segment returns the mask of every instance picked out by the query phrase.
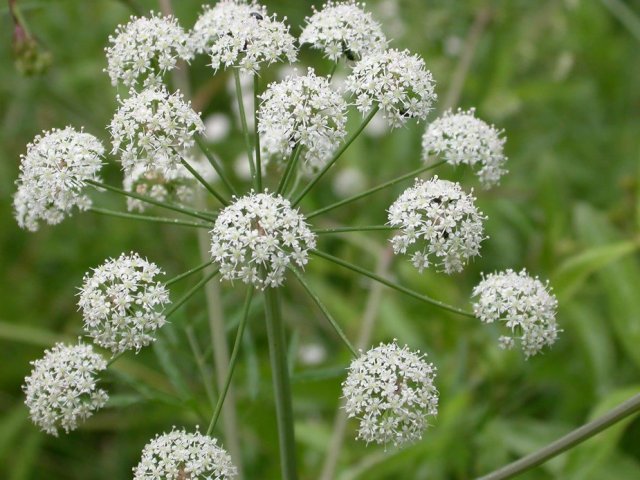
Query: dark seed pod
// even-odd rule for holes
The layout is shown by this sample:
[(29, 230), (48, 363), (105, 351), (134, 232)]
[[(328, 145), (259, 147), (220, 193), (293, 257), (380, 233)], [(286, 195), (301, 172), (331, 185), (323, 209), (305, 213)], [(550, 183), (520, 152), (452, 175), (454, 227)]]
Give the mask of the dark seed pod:
[(256, 18), (258, 20), (262, 20), (264, 19), (262, 15), (260, 13), (256, 12), (252, 12), (251, 11), (250, 16)]

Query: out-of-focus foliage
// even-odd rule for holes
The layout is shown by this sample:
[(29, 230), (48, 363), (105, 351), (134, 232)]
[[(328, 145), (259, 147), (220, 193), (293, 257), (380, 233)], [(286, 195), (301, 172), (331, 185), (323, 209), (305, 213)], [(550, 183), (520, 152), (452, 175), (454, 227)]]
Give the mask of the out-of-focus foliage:
[[(439, 98), (446, 98), (475, 19), (487, 9), (488, 23), (480, 34), (458, 104), (465, 108), (476, 106), (478, 115), (506, 129), (509, 173), (498, 188), (484, 193), (469, 172), (440, 168), (441, 178), (463, 179), (465, 187), (475, 186), (480, 207), (489, 217), (482, 255), (460, 275), (417, 274), (405, 260), (394, 261), (393, 276), (412, 288), (466, 308), (481, 271), (521, 267), (550, 280), (560, 300), (559, 321), (564, 333), (552, 349), (527, 361), (517, 351), (505, 352), (496, 348), (499, 331), (383, 290), (373, 342), (394, 339), (425, 351), (437, 367), (442, 409), (421, 443), (401, 451), (366, 446), (352, 439), (356, 426), (350, 422), (338, 469), (337, 479), (465, 479), (484, 473), (539, 447), (639, 390), (640, 386), (640, 259), (638, 255), (640, 216), (640, 39), (633, 29), (640, 14), (640, 2), (616, 0), (463, 0), (371, 0), (368, 6), (385, 26), (394, 46), (420, 53), (435, 76)], [(4, 3), (0, 7), (0, 329), (0, 478), (9, 480), (48, 479), (128, 479), (144, 445), (156, 432), (207, 423), (211, 407), (188, 341), (189, 332), (199, 343), (209, 373), (213, 366), (203, 296), (198, 296), (163, 329), (157, 345), (118, 361), (105, 382), (112, 396), (108, 407), (75, 432), (56, 439), (41, 433), (29, 422), (20, 386), (33, 360), (57, 339), (75, 339), (82, 329), (76, 294), (85, 271), (124, 251), (137, 250), (173, 276), (199, 263), (196, 235), (191, 230), (78, 214), (56, 227), (29, 234), (18, 229), (10, 208), (19, 157), (26, 145), (41, 129), (74, 125), (108, 141), (105, 127), (116, 107), (116, 90), (108, 83), (103, 52), (109, 34), (131, 14), (130, 3), (158, 10), (156, 2), (41, 0), (20, 0), (18, 4), (41, 48), (52, 53), (52, 64), (44, 74), (24, 78), (14, 67), (11, 18)], [(294, 281), (284, 309), (290, 333), (297, 437), (302, 479), (317, 479), (326, 452), (348, 355)], [(263, 322), (256, 303), (236, 380), (246, 478), (278, 479), (277, 436)], [(526, 475), (525, 479), (640, 479), (640, 421), (628, 421)], [(414, 124), (388, 135), (363, 137), (353, 144), (332, 173), (302, 205), (307, 212), (343, 197), (333, 182), (342, 168), (353, 167), (363, 172), (367, 188), (419, 166), (422, 125)], [(371, 283), (315, 258), (306, 269), (311, 282), (352, 339), (356, 338)], [(192, 64), (193, 102), (205, 117), (214, 112), (232, 112), (227, 73), (214, 76), (202, 57)], [(384, 231), (365, 236), (353, 234), (321, 239), (321, 248), (374, 268), (386, 244)], [(368, 225), (386, 221), (385, 210), (405, 186), (401, 185), (316, 219)], [(270, 10), (286, 16), (296, 36), (311, 2), (266, 1)], [(222, 289), (230, 336), (239, 319), (242, 292)], [(237, 125), (229, 138), (215, 147), (229, 166), (244, 149)], [(174, 6), (184, 28), (192, 26), (200, 10), (199, 1), (179, 0)], [(300, 57), (322, 74), (331, 65), (306, 47)], [(116, 209), (124, 209), (124, 199), (104, 194), (96, 202)], [(117, 166), (111, 164), (104, 175), (115, 185), (122, 181)], [(306, 353), (312, 344), (326, 352), (318, 365)], [(277, 78), (277, 66), (263, 73), (263, 82)]]

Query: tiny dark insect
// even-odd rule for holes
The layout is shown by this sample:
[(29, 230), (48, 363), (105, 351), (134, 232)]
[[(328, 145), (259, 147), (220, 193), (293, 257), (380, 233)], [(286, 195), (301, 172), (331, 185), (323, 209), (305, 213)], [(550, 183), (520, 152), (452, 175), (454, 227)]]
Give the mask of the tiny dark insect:
[(431, 203), (440, 204), (442, 203), (442, 201), (441, 197), (433, 197), (435, 198), (431, 199)]
[(356, 54), (351, 50), (349, 49), (344, 41), (341, 41), (342, 50), (344, 55), (345, 55), (348, 60), (353, 61), (357, 60)]
[(251, 12), (250, 15), (258, 20), (263, 20), (263, 16), (260, 13), (256, 12)]

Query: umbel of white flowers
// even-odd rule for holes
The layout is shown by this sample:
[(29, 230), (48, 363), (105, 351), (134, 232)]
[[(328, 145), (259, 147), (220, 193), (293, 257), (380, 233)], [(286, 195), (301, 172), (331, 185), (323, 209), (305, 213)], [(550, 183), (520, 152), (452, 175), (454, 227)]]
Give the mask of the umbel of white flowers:
[(134, 469), (134, 480), (179, 480), (183, 479), (196, 480), (231, 480), (237, 476), (237, 469), (232, 463), (230, 456), (224, 449), (217, 445), (217, 439), (198, 433), (189, 433), (184, 430), (174, 430), (170, 432), (157, 436), (144, 447), (140, 461)]
[(350, 418), (357, 418), (359, 422), (358, 437), (368, 443), (372, 442), (384, 445), (392, 444), (398, 446), (419, 440), (428, 424), (427, 417), (437, 415), (438, 393), (433, 383), (436, 375), (436, 368), (424, 360), (425, 355), (419, 352), (412, 352), (405, 346), (401, 348), (394, 342), (380, 345), (362, 354), (351, 363), (346, 380), (342, 383), (346, 412)]
[(477, 299), (473, 306), (476, 316), (485, 323), (492, 323), (496, 321), (504, 322), (510, 333), (500, 337), (500, 347), (510, 349), (518, 342), (527, 358), (540, 352), (545, 346), (549, 346), (556, 342), (559, 331), (555, 318), (557, 306), (557, 301), (554, 295), (549, 291), (548, 282), (544, 284), (537, 278), (530, 277), (524, 269), (518, 273), (510, 269), (503, 272), (493, 273), (483, 277), (482, 281), (473, 289), (473, 297)]
[(276, 159), (284, 163), (295, 148), (301, 148), (302, 172), (309, 174), (321, 169), (331, 158), (333, 153), (346, 135), (347, 104), (341, 95), (330, 87), (327, 78), (316, 76), (313, 69), (309, 69), (306, 75), (289, 75), (281, 82), (273, 82), (261, 96), (262, 102), (258, 113), (259, 119), (258, 128), (260, 135), (262, 149), (267, 159)]
[[(163, 171), (159, 169), (151, 168), (144, 164), (139, 163), (129, 171), (124, 171), (123, 188), (128, 192), (133, 192), (137, 194), (147, 196), (157, 201), (164, 202), (174, 202), (187, 204), (194, 199), (195, 184), (193, 175), (182, 165), (176, 168)], [(127, 210), (143, 212), (148, 208), (149, 204), (136, 198), (127, 197)]]
[(212, 7), (206, 6), (196, 23), (191, 34), (191, 42), (197, 52), (210, 54), (212, 69), (236, 67), (247, 72), (258, 72), (262, 66), (285, 60), (292, 64), (298, 56), (294, 38), (289, 32), (289, 28), (286, 24), (267, 14), (266, 8), (254, 2), (248, 3), (235, 0), (222, 0)]
[(21, 156), (20, 175), (16, 182), (17, 188), (14, 198), (14, 206), (15, 216), (20, 227), (33, 231), (38, 230), (40, 220), (50, 224), (58, 224), (75, 208), (86, 211), (91, 205), (91, 199), (82, 192), (87, 180), (100, 180), (99, 176), (104, 148), (98, 139), (89, 134), (66, 127), (66, 129), (46, 131), (36, 137), (27, 147), (27, 154)]
[(154, 332), (165, 324), (164, 308), (169, 302), (169, 292), (163, 284), (154, 278), (163, 272), (154, 264), (149, 262), (132, 252), (128, 255), (122, 254), (118, 259), (110, 259), (85, 276), (78, 304), (83, 314), (85, 332), (99, 345), (110, 350), (115, 354), (132, 349), (139, 350), (155, 341)]
[(176, 67), (178, 59), (191, 60), (193, 53), (193, 48), (187, 35), (174, 17), (157, 15), (152, 12), (149, 17), (139, 17), (132, 16), (127, 24), (118, 26), (114, 35), (109, 37), (110, 45), (105, 49), (108, 65), (106, 70), (114, 86), (120, 82), (129, 87), (135, 87), (141, 83), (145, 86), (157, 85), (162, 82), (163, 75)]
[(107, 392), (97, 387), (97, 373), (106, 369), (107, 364), (103, 357), (93, 351), (90, 345), (80, 344), (69, 346), (59, 343), (46, 352), (43, 358), (32, 362), (33, 370), (25, 379), (24, 391), (26, 396), (25, 403), (29, 410), (32, 421), (45, 432), (57, 436), (58, 428), (62, 428), (66, 432), (76, 429), (79, 420), (84, 420), (91, 416), (93, 412), (104, 406), (108, 398)]
[(304, 218), (297, 209), (292, 208), (290, 202), (281, 196), (272, 194), (265, 191), (265, 193), (252, 193), (236, 199), (220, 213), (211, 232), (211, 255), (220, 270), (222, 278), (229, 280), (238, 279), (262, 289), (280, 286), (284, 280), (284, 275), (287, 267), (294, 266), (302, 267), (308, 262), (308, 250), (316, 247), (316, 236), (309, 228)]
[(312, 16), (306, 18), (306, 24), (299, 38), (300, 44), (309, 44), (315, 49), (322, 51), (326, 57), (333, 61), (338, 61), (343, 55), (350, 60), (358, 60), (367, 54), (380, 52), (386, 49), (387, 41), (379, 23), (375, 21), (370, 13), (364, 10), (364, 4), (358, 3), (353, 1), (338, 2), (328, 1), (319, 12), (312, 6), (314, 12)]
[(467, 111), (459, 110), (455, 113), (448, 111), (441, 117), (429, 124), (422, 138), (423, 158), (427, 162), (433, 154), (442, 155), (447, 162), (454, 166), (465, 164), (478, 169), (477, 174), (483, 186), (488, 188), (497, 184), (506, 171), (503, 166), (507, 159), (503, 151), (505, 139), (500, 136), (503, 132), (475, 117), (475, 108)]
[(168, 174), (182, 167), (181, 159), (187, 156), (194, 143), (194, 135), (204, 131), (204, 125), (198, 113), (193, 110), (189, 102), (185, 102), (180, 92), (170, 94), (163, 85), (159, 87), (150, 87), (123, 100), (119, 98), (120, 106), (108, 127), (112, 138), (112, 154), (118, 155), (126, 173), (141, 165), (148, 169), (158, 170)]
[(436, 176), (427, 181), (417, 179), (413, 187), (406, 190), (389, 208), (388, 224), (401, 230), (390, 240), (395, 254), (404, 254), (410, 252), (413, 265), (421, 272), (432, 264), (447, 273), (460, 272), (469, 259), (479, 254), (480, 246), (483, 239), (483, 222), (485, 218), (474, 205), (474, 197), (464, 192), (459, 184), (440, 179)]

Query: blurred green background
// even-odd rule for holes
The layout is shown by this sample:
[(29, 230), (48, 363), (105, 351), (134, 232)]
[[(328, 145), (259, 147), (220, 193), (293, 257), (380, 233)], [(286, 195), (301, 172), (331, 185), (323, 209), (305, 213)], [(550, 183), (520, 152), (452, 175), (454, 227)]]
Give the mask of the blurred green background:
[[(466, 188), (474, 187), (481, 208), (489, 217), (482, 255), (460, 275), (417, 274), (406, 259), (396, 258), (388, 274), (409, 287), (468, 309), (469, 294), (483, 271), (521, 267), (550, 280), (560, 301), (559, 320), (563, 333), (554, 348), (526, 362), (520, 353), (497, 349), (498, 330), (429, 307), (388, 290), (374, 290), (374, 332), (370, 344), (394, 339), (427, 352), (439, 369), (440, 412), (421, 442), (401, 451), (364, 445), (352, 439), (356, 424), (349, 421), (335, 479), (464, 479), (485, 473), (538, 448), (640, 390), (640, 264), (638, 255), (640, 216), (640, 1), (602, 0), (506, 0), (502, 1), (372, 0), (367, 3), (396, 46), (420, 53), (434, 74), (441, 103), (449, 99), (465, 108), (475, 106), (479, 116), (506, 130), (509, 173), (498, 188), (482, 192), (472, 175), (441, 166), (440, 177), (462, 179)], [(39, 432), (29, 421), (20, 388), (30, 363), (56, 340), (74, 340), (82, 331), (75, 295), (86, 270), (123, 251), (138, 250), (173, 276), (201, 262), (193, 231), (80, 214), (33, 234), (19, 230), (13, 218), (11, 202), (20, 154), (40, 130), (73, 124), (109, 142), (104, 128), (116, 108), (116, 92), (104, 72), (107, 37), (132, 13), (126, 1), (19, 0), (18, 5), (42, 49), (52, 53), (52, 66), (45, 74), (25, 77), (16, 70), (12, 53), (12, 24), (6, 4), (0, 6), (0, 195), (0, 479), (126, 479), (149, 438), (175, 426), (205, 425), (211, 410), (189, 337), (199, 345), (206, 375), (212, 370), (204, 296), (197, 296), (163, 330), (155, 347), (119, 360), (103, 379), (112, 396), (109, 406), (72, 434), (54, 438)], [(301, 479), (317, 479), (329, 446), (343, 373), (350, 357), (294, 281), (284, 309), (288, 326)], [(235, 380), (244, 470), (248, 479), (278, 479), (277, 434), (262, 317), (257, 302)], [(412, 124), (387, 135), (371, 131), (352, 146), (335, 170), (302, 205), (307, 212), (419, 167), (422, 125)], [(527, 475), (525, 479), (640, 479), (640, 420), (626, 421)], [(358, 337), (372, 286), (368, 281), (314, 258), (306, 275), (352, 339)], [(194, 104), (204, 115), (232, 112), (226, 72), (214, 76), (201, 58), (190, 69)], [(373, 269), (385, 258), (385, 232), (322, 238), (319, 248)], [(317, 225), (384, 223), (386, 209), (407, 183), (317, 218)], [(296, 36), (312, 2), (266, 1), (270, 11), (286, 16)], [(231, 342), (244, 289), (223, 287), (223, 300)], [(244, 149), (236, 123), (228, 137), (215, 145), (229, 166)], [(184, 28), (191, 27), (200, 11), (200, 1), (180, 0), (173, 5)], [(327, 73), (329, 64), (306, 47), (301, 52), (302, 63)], [(121, 209), (125, 201), (105, 194), (96, 196), (96, 204)], [(117, 185), (122, 181), (117, 165), (108, 165), (104, 178)], [(263, 81), (277, 79), (279, 67), (263, 72)], [(144, 11), (160, 8), (154, 1), (139, 1)]]

